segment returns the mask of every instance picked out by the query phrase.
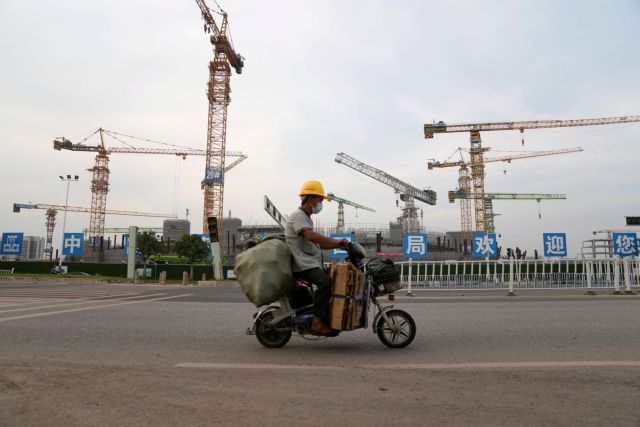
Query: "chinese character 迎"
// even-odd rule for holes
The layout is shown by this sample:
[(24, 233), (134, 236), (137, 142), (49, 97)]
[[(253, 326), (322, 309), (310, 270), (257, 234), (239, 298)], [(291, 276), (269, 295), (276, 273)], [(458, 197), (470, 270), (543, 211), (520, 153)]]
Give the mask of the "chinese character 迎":
[(558, 234), (544, 233), (544, 239), (545, 239), (544, 243), (546, 247), (545, 250), (545, 256), (566, 256), (566, 239), (565, 234)]

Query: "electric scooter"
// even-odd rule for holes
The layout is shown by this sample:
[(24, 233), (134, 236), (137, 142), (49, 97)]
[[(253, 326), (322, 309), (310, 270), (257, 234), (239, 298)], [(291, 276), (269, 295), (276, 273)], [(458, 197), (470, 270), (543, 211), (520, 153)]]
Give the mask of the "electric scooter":
[[(311, 284), (301, 280), (297, 280), (292, 292), (278, 300), (277, 305), (270, 305), (260, 309), (255, 315), (251, 326), (246, 330), (247, 335), (255, 335), (259, 342), (267, 348), (280, 348), (286, 345), (294, 332), (303, 338), (314, 340), (323, 339), (328, 337), (319, 337), (311, 333), (314, 305), (314, 294)], [(376, 333), (381, 342), (385, 345), (392, 348), (402, 348), (407, 346), (415, 339), (416, 329), (415, 321), (408, 312), (388, 306), (382, 306), (378, 298), (385, 295), (392, 294), (401, 287), (399, 277), (391, 281), (381, 281), (365, 273), (364, 294), (356, 297), (357, 301), (362, 303), (362, 314), (359, 325), (354, 329), (366, 329), (368, 325), (368, 315), (371, 305), (376, 307), (375, 315), (372, 324), (372, 332)], [(350, 243), (347, 253), (349, 261), (360, 271), (365, 271), (364, 250), (361, 246), (355, 243)]]

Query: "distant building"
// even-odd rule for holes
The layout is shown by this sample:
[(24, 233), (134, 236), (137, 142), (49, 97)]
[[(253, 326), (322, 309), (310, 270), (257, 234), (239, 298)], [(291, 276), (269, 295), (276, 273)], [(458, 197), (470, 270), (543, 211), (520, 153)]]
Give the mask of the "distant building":
[(190, 235), (190, 221), (182, 219), (169, 219), (163, 221), (163, 238), (172, 242), (176, 242), (186, 235)]
[(46, 241), (44, 237), (36, 236), (25, 236), (23, 240), (22, 255), (22, 259), (29, 261), (36, 260), (42, 260), (44, 256), (45, 243)]

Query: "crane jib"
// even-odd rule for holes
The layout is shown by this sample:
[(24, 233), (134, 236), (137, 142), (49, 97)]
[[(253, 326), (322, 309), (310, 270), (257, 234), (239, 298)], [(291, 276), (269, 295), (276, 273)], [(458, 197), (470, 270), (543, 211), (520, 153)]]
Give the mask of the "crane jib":
[(511, 122), (462, 123), (448, 124), (442, 121), (435, 123), (424, 125), (424, 132), (425, 138), (433, 138), (433, 134), (438, 133), (445, 133), (475, 131), (519, 130), (522, 132), (526, 129), (553, 128), (562, 127), (590, 126), (640, 122), (640, 115), (634, 116), (622, 116), (603, 118), (560, 120), (542, 120)]

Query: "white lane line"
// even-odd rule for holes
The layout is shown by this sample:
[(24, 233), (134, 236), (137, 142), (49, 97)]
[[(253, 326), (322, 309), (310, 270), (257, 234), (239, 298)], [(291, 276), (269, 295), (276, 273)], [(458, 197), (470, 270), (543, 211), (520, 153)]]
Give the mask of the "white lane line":
[(49, 316), (68, 313), (99, 309), (132, 304), (165, 300), (194, 295), (192, 294), (182, 294), (173, 296), (159, 298), (147, 299), (132, 301), (121, 302), (113, 304), (107, 304), (89, 307), (83, 307), (72, 309), (56, 311), (41, 313), (37, 313), (18, 316), (4, 318), (0, 318), (0, 322), (25, 319), (38, 317)]
[(25, 301), (52, 300), (70, 297), (69, 299), (82, 299), (99, 298), (114, 297), (134, 295), (140, 295), (140, 293), (129, 292), (116, 294), (102, 293), (67, 292), (63, 293), (58, 293), (54, 294), (50, 293), (26, 293), (7, 296), (0, 294), (0, 301), (11, 301), (19, 298), (20, 301)]
[(0, 315), (5, 313), (23, 311), (37, 310), (49, 308), (55, 308), (66, 307), (74, 305), (84, 304), (91, 303), (97, 303), (115, 301), (122, 301), (135, 299), (147, 297), (151, 297), (165, 295), (167, 294), (163, 293), (159, 293), (157, 294), (146, 294), (148, 295), (139, 294), (132, 296), (121, 298), (116, 298), (113, 300), (106, 300), (78, 299), (69, 299), (61, 301), (57, 304), (42, 306), (25, 307), (21, 308), (6, 310), (0, 310)]
[(447, 370), (480, 369), (523, 368), (578, 368), (601, 367), (640, 367), (640, 361), (549, 361), (547, 362), (500, 362), (478, 363), (444, 363), (422, 364), (370, 364), (350, 366), (318, 365), (286, 364), (235, 363), (178, 363), (173, 366), (176, 368), (223, 369), (298, 370), (350, 370), (354, 369), (383, 370)]

